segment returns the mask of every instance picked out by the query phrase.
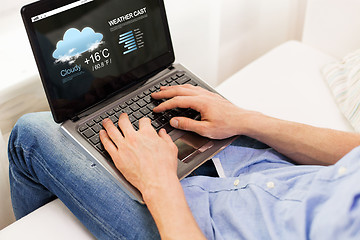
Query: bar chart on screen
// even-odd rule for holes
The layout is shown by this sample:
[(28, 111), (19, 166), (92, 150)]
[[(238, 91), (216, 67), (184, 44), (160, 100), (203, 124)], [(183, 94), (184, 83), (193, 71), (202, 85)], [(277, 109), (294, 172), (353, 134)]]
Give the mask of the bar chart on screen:
[(143, 47), (144, 45), (143, 37), (143, 33), (139, 30), (141, 29), (135, 29), (130, 31), (129, 31), (119, 35), (119, 45), (123, 45), (124, 49), (123, 55), (125, 55), (135, 51)]

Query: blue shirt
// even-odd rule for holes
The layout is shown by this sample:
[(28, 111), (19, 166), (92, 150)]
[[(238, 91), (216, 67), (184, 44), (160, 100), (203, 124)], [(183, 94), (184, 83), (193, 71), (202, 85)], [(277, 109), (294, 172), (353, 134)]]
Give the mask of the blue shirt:
[(360, 147), (355, 149), (334, 165), (326, 167), (320, 166), (297, 166), (289, 163), (285, 157), (271, 149), (259, 150), (231, 145), (217, 155), (220, 160), (227, 178), (213, 178), (202, 176), (190, 177), (181, 181), (189, 205), (198, 224), (208, 239), (360, 239)]

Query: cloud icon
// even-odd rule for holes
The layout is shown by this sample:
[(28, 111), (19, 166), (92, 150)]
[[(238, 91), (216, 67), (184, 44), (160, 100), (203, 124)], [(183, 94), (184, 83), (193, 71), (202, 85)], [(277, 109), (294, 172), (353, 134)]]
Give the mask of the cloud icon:
[(66, 31), (63, 37), (63, 40), (59, 41), (56, 46), (56, 50), (54, 51), (52, 56), (56, 59), (56, 63), (59, 62), (68, 62), (73, 63), (77, 58), (81, 56), (82, 53), (89, 51), (93, 51), (97, 48), (102, 44), (103, 35), (100, 33), (96, 33), (91, 27), (85, 27), (81, 32), (75, 28), (71, 28)]

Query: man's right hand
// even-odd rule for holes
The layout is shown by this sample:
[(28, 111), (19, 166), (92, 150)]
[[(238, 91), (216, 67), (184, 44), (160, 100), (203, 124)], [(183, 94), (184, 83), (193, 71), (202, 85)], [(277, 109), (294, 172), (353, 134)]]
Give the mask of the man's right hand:
[(198, 111), (201, 115), (201, 121), (194, 120), (184, 117), (175, 117), (171, 119), (170, 123), (173, 127), (184, 130), (196, 132), (200, 135), (214, 139), (223, 139), (245, 133), (245, 128), (250, 124), (248, 116), (258, 113), (241, 109), (219, 95), (208, 91), (202, 88), (186, 84), (181, 86), (175, 86), (161, 87), (160, 91), (151, 95), (155, 99), (170, 99), (154, 108), (154, 112), (161, 112), (176, 108), (190, 108)]

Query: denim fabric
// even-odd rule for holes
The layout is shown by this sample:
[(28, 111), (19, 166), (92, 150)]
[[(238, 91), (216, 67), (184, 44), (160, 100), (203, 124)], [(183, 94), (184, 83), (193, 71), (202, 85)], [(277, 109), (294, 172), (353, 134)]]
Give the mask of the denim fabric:
[[(198, 170), (196, 176), (186, 178), (181, 182), (189, 205), (198, 224), (208, 239), (357, 239), (360, 233), (360, 147), (354, 150), (333, 166), (326, 167), (314, 166), (295, 166), (283, 156), (267, 146), (247, 137), (242, 136), (235, 142), (217, 155), (222, 164), (226, 178), (199, 176), (213, 172), (213, 165), (207, 164)], [(154, 222), (146, 207), (132, 200), (116, 186), (113, 180), (107, 177), (70, 142), (60, 133), (58, 125), (54, 123), (49, 113), (29, 114), (20, 119), (13, 130), (9, 143), (10, 176), (13, 207), (18, 219), (58, 196), (83, 224), (99, 239), (160, 239)]]
[(25, 116), (18, 121), (12, 132), (9, 143), (10, 177), (12, 203), (17, 220), (57, 197), (61, 199), (64, 203), (85, 226), (99, 239), (160, 239), (155, 223), (146, 207), (130, 199), (115, 183), (112, 179), (108, 178), (72, 144), (59, 132), (59, 125), (54, 123), (49, 113), (39, 113)]

